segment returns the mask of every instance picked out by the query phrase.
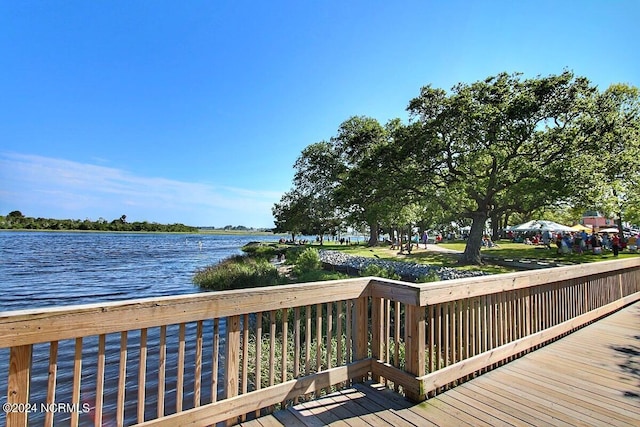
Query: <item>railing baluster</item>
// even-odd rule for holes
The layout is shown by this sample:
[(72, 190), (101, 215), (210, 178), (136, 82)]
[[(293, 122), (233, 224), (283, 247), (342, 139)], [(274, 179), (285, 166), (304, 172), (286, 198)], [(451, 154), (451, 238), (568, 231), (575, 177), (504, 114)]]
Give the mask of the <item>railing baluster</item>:
[(446, 313), (445, 318), (445, 330), (444, 334), (445, 340), (445, 366), (452, 364), (455, 358), (455, 344), (454, 340), (455, 326), (455, 315), (453, 311), (453, 302), (448, 302), (445, 306)]
[(443, 328), (443, 304), (437, 304), (436, 307), (436, 358), (435, 371), (439, 370), (443, 365), (443, 350), (443, 338), (442, 334)]
[[(428, 326), (429, 330), (428, 334), (428, 371), (433, 373), (436, 369), (436, 307), (433, 303), (427, 307), (428, 311)], [(405, 315), (406, 317), (406, 310)], [(406, 324), (405, 327), (406, 330)]]
[(311, 316), (312, 312), (310, 305), (307, 305), (305, 313), (306, 317), (305, 338), (305, 375), (309, 375), (311, 372), (311, 347), (312, 325), (312, 320)]
[(186, 327), (185, 323), (180, 323), (179, 326), (178, 357), (177, 365), (176, 382), (176, 412), (181, 412), (183, 407), (184, 387), (185, 347), (186, 344), (185, 339)]
[[(475, 298), (467, 298), (466, 308), (465, 315), (465, 329), (466, 327), (465, 335), (466, 343), (465, 358), (469, 358), (475, 355), (475, 346), (474, 342), (476, 333), (474, 329), (475, 325)], [(467, 376), (467, 380), (471, 380), (475, 373), (471, 373)]]
[[(255, 386), (256, 390), (260, 390), (262, 388), (261, 384), (262, 378), (262, 338), (262, 324), (263, 312), (258, 312), (256, 315), (256, 345), (255, 368)], [(260, 416), (260, 408), (256, 412), (256, 416)]]
[[(71, 403), (75, 405), (79, 405), (80, 399), (80, 390), (82, 375), (82, 337), (80, 337), (75, 339), (74, 362), (73, 374), (72, 397)], [(72, 411), (70, 414), (70, 425), (74, 427), (78, 426), (79, 420), (79, 411)]]
[[(242, 363), (241, 394), (246, 394), (248, 391), (248, 370), (249, 362), (248, 358), (249, 350), (249, 315), (244, 313), (242, 324)], [(246, 421), (246, 414), (241, 415), (241, 421)]]
[(128, 336), (127, 331), (122, 331), (120, 339), (120, 353), (119, 366), (118, 389), (117, 394), (116, 417), (116, 423), (119, 425), (124, 425), (125, 405), (126, 385), (127, 359), (127, 338)]
[(456, 309), (457, 327), (456, 339), (457, 353), (457, 357), (455, 358), (455, 362), (461, 361), (464, 357), (465, 345), (463, 332), (464, 328), (464, 306), (467, 300), (463, 299), (456, 302), (455, 305)]
[(197, 323), (196, 336), (196, 344), (194, 377), (194, 407), (199, 407), (201, 404), (202, 374), (202, 367), (203, 345), (203, 321), (199, 320)]
[[(282, 311), (282, 346), (281, 375), (280, 382), (282, 383), (286, 382), (287, 378), (288, 346), (288, 309), (284, 308)], [(281, 404), (282, 409), (286, 406), (286, 403), (284, 400)]]
[(256, 317), (256, 390), (260, 390), (262, 387), (262, 319), (263, 313), (259, 311)]
[[(55, 398), (57, 374), (58, 341), (50, 341), (49, 358), (48, 379), (46, 403), (50, 405), (55, 402)], [(46, 411), (44, 425), (49, 427), (53, 426), (54, 416), (54, 411)]]
[(384, 337), (383, 341), (384, 357), (385, 364), (390, 362), (390, 350), (391, 328), (391, 300), (385, 298), (384, 310), (383, 308), (384, 316)]
[[(391, 364), (391, 357), (393, 357), (393, 361), (392, 365), (397, 368), (399, 367), (399, 354), (400, 344), (399, 340), (400, 328), (400, 321), (399, 317), (400, 313), (400, 305), (399, 301), (393, 301), (393, 305), (389, 302), (389, 311), (391, 311), (391, 305), (393, 308), (393, 318), (391, 317), (391, 313), (389, 313), (389, 322), (393, 322), (393, 330), (391, 324), (388, 325), (390, 335), (393, 334), (393, 348), (388, 348), (388, 358), (387, 362)], [(399, 383), (397, 380), (393, 380), (393, 390), (399, 393)], [(390, 342), (388, 339), (387, 343), (388, 347)]]
[[(293, 374), (293, 378), (299, 378), (300, 374), (301, 340), (300, 338), (301, 330), (300, 307), (295, 307), (294, 312), (294, 356), (293, 363), (294, 361)], [(294, 404), (297, 404), (299, 402), (299, 398), (297, 395), (294, 399)]]
[(270, 351), (269, 356), (269, 386), (273, 386), (275, 383), (275, 346), (277, 325), (276, 324), (276, 316), (277, 314), (275, 310), (270, 310), (270, 324), (269, 341), (270, 343), (269, 348)]
[(326, 316), (325, 320), (326, 330), (326, 356), (325, 369), (331, 369), (332, 365), (332, 350), (333, 328), (333, 303), (330, 302), (326, 304)]
[(218, 391), (219, 358), (220, 344), (219, 323), (219, 319), (215, 318), (213, 321), (213, 338), (212, 361), (211, 390), (211, 401), (212, 403), (217, 401)]
[(322, 304), (316, 304), (316, 330), (315, 328), (316, 334), (315, 338), (316, 348), (316, 367), (315, 372), (320, 372), (322, 369), (322, 344), (321, 346), (322, 340)]
[[(488, 317), (487, 321), (488, 329), (488, 350), (493, 350), (496, 346), (496, 322), (495, 324), (496, 316), (496, 300), (495, 302), (496, 295), (488, 295), (487, 297)], [(493, 367), (489, 367), (490, 370)]]
[(507, 293), (505, 292), (500, 293), (499, 316), (499, 337), (498, 346), (502, 345), (507, 342), (507, 333), (506, 331), (508, 323), (507, 304), (508, 304), (507, 299)]
[(281, 373), (281, 382), (287, 382), (288, 356), (288, 309), (284, 308), (282, 311), (282, 350)]
[(345, 320), (346, 336), (346, 340), (345, 347), (346, 345), (345, 354), (346, 359), (344, 363), (350, 363), (352, 360), (353, 336), (352, 335), (353, 327), (352, 300), (346, 300), (346, 316)]
[(343, 311), (343, 301), (338, 301), (336, 304), (336, 328), (337, 326), (336, 334), (337, 340), (336, 353), (336, 357), (337, 365), (339, 366), (345, 363), (343, 357), (343, 324), (344, 320)]
[(146, 374), (147, 352), (147, 329), (143, 328), (140, 332), (140, 351), (138, 373), (138, 392), (137, 417), (138, 423), (143, 422), (145, 417), (146, 387)]
[(157, 410), (157, 417), (160, 418), (164, 416), (165, 388), (166, 362), (166, 332), (167, 328), (165, 324), (160, 327), (159, 348), (158, 377)]
[(242, 394), (246, 394), (248, 391), (248, 370), (249, 362), (248, 358), (249, 352), (249, 317), (248, 313), (243, 315), (242, 330)]
[(94, 426), (98, 427), (102, 426), (102, 420), (104, 401), (104, 391), (105, 371), (106, 353), (105, 355), (106, 339), (106, 335), (104, 334), (99, 335), (97, 363), (96, 386), (96, 399), (94, 419)]

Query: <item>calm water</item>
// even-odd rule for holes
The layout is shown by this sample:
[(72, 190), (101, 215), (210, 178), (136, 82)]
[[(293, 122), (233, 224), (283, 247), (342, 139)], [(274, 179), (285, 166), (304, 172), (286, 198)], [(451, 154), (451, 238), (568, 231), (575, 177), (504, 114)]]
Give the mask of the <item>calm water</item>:
[[(193, 293), (201, 292), (190, 280), (197, 269), (216, 263), (229, 256), (241, 253), (239, 247), (251, 241), (277, 240), (276, 236), (220, 235), (81, 233), (0, 232), (0, 277), (2, 289), (0, 296), (0, 312), (13, 310)], [(95, 362), (97, 358), (97, 340), (93, 337), (83, 340), (83, 372), (81, 401), (91, 405), (95, 398)], [(119, 334), (112, 334), (107, 337), (107, 351), (112, 359), (108, 360), (105, 384), (105, 411), (114, 410), (117, 386)], [(46, 393), (48, 345), (35, 345), (34, 349), (31, 402), (44, 402)], [(70, 383), (73, 369), (73, 340), (60, 342), (58, 358), (58, 384)], [(176, 363), (176, 347), (177, 327), (169, 327), (167, 341), (167, 407), (175, 398), (175, 382), (170, 379)], [(154, 352), (158, 339), (157, 327), (149, 330), (149, 353), (147, 381), (148, 396), (156, 386), (157, 356)], [(8, 372), (8, 349), (0, 349), (0, 404), (6, 401), (6, 376)], [(131, 360), (137, 359), (139, 332), (132, 332), (127, 339)], [(70, 402), (70, 385), (57, 388), (57, 402)], [(128, 424), (135, 422), (135, 404), (127, 405), (126, 418)], [(42, 425), (43, 414), (35, 413), (29, 415), (30, 425)], [(55, 417), (56, 425), (68, 425), (68, 414), (60, 413)], [(128, 368), (127, 384), (137, 382), (137, 371)], [(155, 399), (152, 395), (148, 400), (148, 418), (155, 413)], [(205, 341), (212, 338), (212, 322), (205, 322)], [(210, 354), (204, 354), (204, 374), (211, 371)], [(91, 414), (81, 414), (81, 425), (92, 425)], [(192, 340), (187, 340), (187, 355), (194, 351)], [(0, 426), (5, 424), (5, 414), (0, 411)], [(194, 335), (193, 325), (189, 325), (187, 336)], [(185, 403), (189, 400), (190, 393), (186, 392)], [(189, 390), (192, 385), (187, 383), (184, 390)]]
[(248, 242), (258, 240), (277, 240), (276, 236), (219, 235), (80, 233), (13, 232), (0, 232), (0, 277), (2, 288), (0, 295), (0, 311), (98, 302), (201, 292), (190, 280), (197, 269), (216, 263), (228, 256), (241, 253), (239, 248)]

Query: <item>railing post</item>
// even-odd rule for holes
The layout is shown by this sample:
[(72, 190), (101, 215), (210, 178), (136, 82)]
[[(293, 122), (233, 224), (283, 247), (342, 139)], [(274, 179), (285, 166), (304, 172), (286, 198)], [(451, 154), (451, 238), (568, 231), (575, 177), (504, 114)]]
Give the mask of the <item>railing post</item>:
[[(406, 359), (405, 363), (406, 371), (418, 377), (420, 377), (426, 374), (426, 361), (425, 357), (426, 345), (426, 323), (425, 308), (420, 306), (406, 305), (406, 322), (407, 338), (405, 346), (405, 355)], [(421, 401), (426, 399), (426, 394), (421, 383), (419, 386), (419, 392), (416, 393), (410, 390), (412, 388), (407, 389), (407, 398), (414, 401)]]
[[(372, 358), (375, 360), (381, 360), (383, 359), (382, 355), (384, 351), (384, 345), (388, 345), (388, 343), (383, 343), (384, 329), (384, 321), (385, 317), (383, 299), (378, 297), (373, 297), (372, 300), (371, 327), (372, 331), (371, 344), (371, 348)], [(376, 382), (380, 382), (380, 377), (372, 378)]]
[(355, 300), (354, 309), (355, 311), (353, 319), (354, 324), (353, 329), (354, 333), (353, 340), (353, 349), (354, 361), (358, 361), (366, 359), (368, 355), (369, 327), (368, 320), (368, 297), (361, 297)]
[[(227, 317), (226, 332), (226, 341), (225, 345), (226, 349), (225, 368), (225, 395), (227, 399), (238, 395), (238, 379), (240, 363), (240, 338), (241, 334), (240, 321), (240, 315)], [(237, 418), (228, 420), (226, 425), (233, 425), (237, 423)]]
[(10, 348), (10, 359), (7, 402), (11, 410), (6, 412), (6, 423), (7, 427), (28, 426), (28, 411), (18, 406), (14, 412), (12, 405), (17, 404), (25, 405), (29, 403), (29, 390), (31, 371), (32, 345), (25, 345)]

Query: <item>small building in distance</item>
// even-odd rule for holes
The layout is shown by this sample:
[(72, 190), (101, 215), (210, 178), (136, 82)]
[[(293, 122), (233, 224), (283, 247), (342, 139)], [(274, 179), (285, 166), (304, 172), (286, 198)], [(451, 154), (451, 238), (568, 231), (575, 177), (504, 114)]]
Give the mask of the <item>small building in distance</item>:
[(587, 226), (591, 226), (592, 230), (597, 231), (602, 228), (606, 228), (617, 227), (615, 219), (607, 218), (602, 215), (597, 211), (586, 211), (583, 216), (580, 222), (583, 225)]

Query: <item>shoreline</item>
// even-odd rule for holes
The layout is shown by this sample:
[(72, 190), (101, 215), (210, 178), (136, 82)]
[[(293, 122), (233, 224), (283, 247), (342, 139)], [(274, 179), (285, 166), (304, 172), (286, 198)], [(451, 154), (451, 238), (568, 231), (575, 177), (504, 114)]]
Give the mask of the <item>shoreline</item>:
[(246, 235), (269, 236), (281, 236), (286, 234), (275, 234), (270, 232), (262, 231), (217, 230), (206, 230), (199, 229), (195, 231), (139, 231), (97, 230), (90, 230), (64, 229), (60, 230), (42, 229), (7, 229), (1, 228), (0, 232), (34, 232), (57, 233), (100, 233), (123, 234), (200, 234), (204, 235), (208, 234), (213, 235)]

